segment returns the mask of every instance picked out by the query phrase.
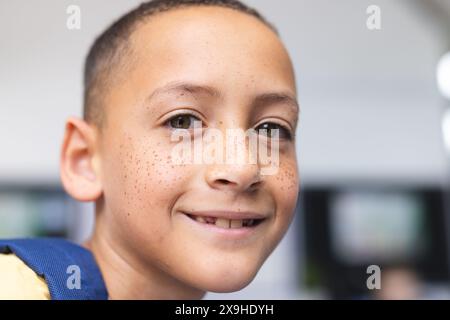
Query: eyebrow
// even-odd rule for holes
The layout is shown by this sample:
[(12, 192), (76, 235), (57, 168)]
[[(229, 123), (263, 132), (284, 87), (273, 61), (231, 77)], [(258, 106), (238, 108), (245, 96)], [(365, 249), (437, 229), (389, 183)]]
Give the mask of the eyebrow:
[(278, 104), (278, 103), (282, 104), (286, 104), (290, 106), (294, 109), (295, 112), (298, 112), (300, 110), (298, 101), (295, 97), (288, 93), (280, 92), (275, 92), (271, 93), (266, 93), (258, 95), (254, 100), (253, 104), (256, 105), (263, 105)]
[(161, 94), (173, 92), (184, 92), (192, 94), (204, 94), (208, 95), (212, 97), (222, 97), (220, 91), (215, 88), (210, 86), (200, 85), (195, 84), (186, 82), (172, 82), (161, 87), (154, 90), (146, 100), (149, 101)]
[[(194, 84), (195, 83), (183, 82), (172, 82), (156, 89), (151, 93), (147, 99), (148, 102), (160, 94), (164, 94), (172, 92), (184, 92), (195, 95), (202, 94), (207, 95), (213, 97), (219, 98), (223, 96), (221, 92), (217, 89), (211, 86)], [(299, 112), (299, 105), (297, 99), (292, 95), (288, 93), (282, 92), (270, 92), (268, 93), (263, 93), (256, 96), (253, 100), (252, 104), (253, 106), (260, 105), (267, 105), (272, 104), (281, 103), (289, 105), (293, 108), (295, 112)]]

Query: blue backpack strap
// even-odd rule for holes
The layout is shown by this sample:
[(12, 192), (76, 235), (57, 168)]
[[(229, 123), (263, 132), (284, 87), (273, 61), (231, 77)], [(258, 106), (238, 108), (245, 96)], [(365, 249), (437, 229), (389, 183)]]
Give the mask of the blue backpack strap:
[[(59, 300), (68, 300), (72, 299), (81, 300), (102, 300), (108, 298), (107, 290), (100, 271), (91, 252), (85, 248), (62, 239), (44, 238), (37, 238), (35, 239), (22, 239), (0, 240), (0, 253), (13, 253), (18, 257), (37, 274), (45, 278), (52, 299)], [(69, 288), (67, 282), (72, 273), (70, 266), (76, 266), (80, 268), (80, 288)]]

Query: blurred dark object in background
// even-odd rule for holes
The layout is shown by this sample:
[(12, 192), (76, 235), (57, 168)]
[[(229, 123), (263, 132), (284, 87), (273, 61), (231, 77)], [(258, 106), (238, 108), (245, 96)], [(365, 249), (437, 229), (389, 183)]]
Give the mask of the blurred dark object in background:
[(442, 188), (427, 186), (380, 185), (367, 183), (344, 184), (304, 187), (301, 196), (301, 207), (304, 217), (304, 238), (306, 254), (305, 270), (302, 276), (307, 288), (326, 288), (330, 298), (339, 299), (382, 297), (384, 293), (389, 296), (388, 291), (368, 290), (366, 281), (369, 275), (366, 268), (371, 265), (379, 266), (381, 270), (381, 283), (389, 287), (391, 282), (396, 284), (395, 275), (399, 275), (397, 282), (407, 283), (401, 279), (410, 280), (411, 286), (404, 290), (406, 299), (414, 297), (413, 292), (418, 292), (419, 282), (423, 280), (424, 286), (438, 288), (445, 287), (449, 284), (448, 227), (445, 199), (446, 194)]
[[(81, 229), (85, 229), (86, 225), (83, 220), (86, 214), (82, 208), (82, 204), (76, 201), (66, 194), (60, 186), (23, 184), (6, 184), (0, 184), (0, 238), (41, 237), (62, 237), (77, 241), (82, 240), (78, 235)], [(82, 232), (89, 232), (89, 229)]]

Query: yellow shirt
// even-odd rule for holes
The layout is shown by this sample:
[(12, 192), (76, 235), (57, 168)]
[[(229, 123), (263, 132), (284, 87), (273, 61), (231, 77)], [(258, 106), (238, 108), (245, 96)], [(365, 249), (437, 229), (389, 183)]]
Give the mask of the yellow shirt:
[(44, 278), (39, 276), (21, 260), (16, 255), (12, 254), (0, 254), (0, 300), (51, 300), (49, 290)]

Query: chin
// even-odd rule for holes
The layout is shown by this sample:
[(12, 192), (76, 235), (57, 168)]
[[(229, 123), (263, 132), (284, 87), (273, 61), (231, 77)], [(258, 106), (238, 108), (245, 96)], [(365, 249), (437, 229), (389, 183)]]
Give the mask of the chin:
[(230, 268), (221, 272), (218, 270), (215, 272), (206, 271), (201, 274), (199, 274), (199, 278), (196, 285), (205, 291), (219, 293), (226, 293), (238, 291), (248, 286), (257, 274), (258, 268), (249, 269), (248, 266), (244, 269), (234, 268)]
[(205, 286), (204, 290), (209, 292), (222, 293), (228, 293), (237, 291), (241, 290), (250, 284), (253, 279), (253, 277), (251, 278), (243, 279), (245, 278), (237, 279), (233, 279), (232, 281), (221, 279), (217, 279), (214, 281), (209, 282), (205, 284)]

